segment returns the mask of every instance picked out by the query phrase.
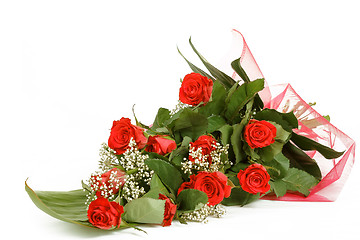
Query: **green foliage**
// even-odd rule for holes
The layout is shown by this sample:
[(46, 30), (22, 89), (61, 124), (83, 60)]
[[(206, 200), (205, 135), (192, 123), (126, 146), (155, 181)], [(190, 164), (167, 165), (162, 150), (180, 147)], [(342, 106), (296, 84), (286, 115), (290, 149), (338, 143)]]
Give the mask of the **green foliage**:
[(223, 205), (230, 206), (238, 205), (243, 206), (250, 203), (255, 200), (257, 200), (260, 196), (260, 194), (251, 194), (243, 190), (239, 187), (236, 187), (232, 188), (230, 197), (228, 198), (226, 198), (221, 202)]
[(143, 197), (158, 199), (159, 198), (159, 194), (164, 194), (162, 195), (168, 196), (170, 195), (169, 191), (167, 189), (161, 181), (159, 177), (158, 177), (156, 173), (154, 173), (150, 182), (150, 191), (146, 193)]
[[(165, 108), (159, 108), (158, 112), (156, 116), (152, 126), (151, 129), (156, 132), (160, 131), (159, 130), (159, 128), (162, 128), (166, 126), (163, 124), (167, 123), (165, 122), (170, 119), (170, 110), (169, 110)], [(160, 130), (161, 132), (161, 129)]]
[(122, 218), (127, 222), (142, 223), (157, 224), (161, 224), (164, 218), (165, 200), (142, 197), (131, 201), (124, 206), (124, 214), (122, 214)]
[(293, 191), (297, 191), (305, 195), (306, 197), (309, 193), (309, 189), (310, 189), (318, 183), (318, 180), (311, 175), (303, 171), (296, 168), (290, 168), (286, 177), (285, 176), (282, 180), (286, 185), (287, 189)]
[(177, 200), (179, 208), (179, 212), (191, 212), (195, 210), (197, 210), (201, 208), (208, 202), (208, 198), (206, 194), (204, 192), (194, 189), (185, 189), (180, 192), (177, 198)]
[(239, 123), (240, 124), (235, 124), (233, 127), (233, 131), (231, 137), (231, 143), (233, 151), (235, 155), (235, 163), (237, 163), (245, 160), (246, 158), (245, 152), (243, 151), (243, 147), (242, 134), (244, 126), (243, 124)]
[(230, 144), (231, 138), (233, 131), (233, 127), (227, 124), (223, 126), (218, 130), (221, 134), (221, 144), (224, 145)]
[(231, 65), (232, 67), (237, 74), (241, 77), (244, 82), (250, 82), (250, 80), (246, 73), (242, 67), (240, 63), (240, 58), (239, 58), (235, 60), (231, 63)]
[(264, 79), (257, 79), (257, 80), (247, 83), (245, 83), (236, 88), (231, 95), (228, 95), (226, 108), (225, 115), (226, 119), (231, 122), (239, 122), (240, 120), (239, 112), (240, 112), (249, 100), (253, 98), (257, 92), (261, 91), (264, 87)]
[(211, 133), (219, 129), (225, 125), (226, 124), (226, 120), (222, 117), (218, 115), (215, 115), (208, 117), (208, 127), (207, 132), (210, 133)]
[(145, 163), (149, 168), (155, 172), (163, 184), (167, 187), (168, 187), (172, 194), (176, 195), (178, 189), (182, 183), (183, 181), (181, 174), (178, 170), (178, 169), (168, 162), (160, 159), (146, 159)]
[(277, 197), (280, 197), (285, 195), (287, 191), (287, 186), (285, 182), (281, 179), (276, 179), (278, 180), (270, 181), (269, 183), (271, 186), (272, 191), (276, 194)]
[(178, 47), (177, 49), (179, 53), (188, 64), (192, 71), (196, 73), (198, 73), (202, 75), (207, 77), (208, 78), (213, 80), (214, 81), (216, 80), (210, 75), (190, 62), (191, 61), (188, 61), (180, 51)]
[(272, 179), (280, 179), (286, 176), (289, 169), (290, 163), (289, 159), (287, 158), (286, 158), (281, 152), (276, 155), (275, 155), (273, 159), (264, 163), (263, 164), (267, 170)]
[(211, 96), (210, 100), (206, 105), (202, 106), (198, 109), (198, 112), (203, 115), (208, 117), (216, 115), (221, 115), (224, 109), (225, 100), (227, 93), (225, 89), (220, 83), (219, 81), (215, 81), (213, 85), (212, 95)]
[(319, 182), (316, 178), (304, 171), (300, 170), (296, 168), (289, 168), (289, 169), (286, 174), (287, 174), (284, 178), (280, 179), (281, 178), (271, 181), (270, 182), (271, 188), (278, 198), (279, 197), (284, 196), (287, 191), (296, 191), (301, 193), (308, 197), (309, 193), (309, 190)]
[(82, 189), (71, 191), (63, 192), (65, 191), (35, 191), (30, 188), (25, 181), (25, 189), (31, 199), (36, 206), (44, 212), (48, 214), (53, 217), (66, 222), (73, 223), (89, 227), (93, 227), (88, 221), (87, 215), (87, 211), (85, 203), (86, 199), (86, 193)]
[(186, 136), (196, 140), (201, 135), (205, 134), (208, 129), (208, 119), (203, 115), (195, 112), (190, 109), (184, 109), (180, 114), (178, 119), (174, 121), (174, 127), (173, 129), (174, 133), (178, 132), (183, 138)]
[(184, 137), (182, 142), (180, 146), (179, 146), (173, 151), (171, 153), (169, 157), (169, 161), (173, 163), (176, 166), (180, 167), (182, 162), (184, 158), (188, 156), (189, 148), (189, 144), (192, 140), (191, 138), (186, 136), (187, 137)]
[(221, 82), (226, 88), (230, 88), (235, 82), (232, 78), (210, 64), (196, 49), (192, 43), (190, 37), (189, 41), (190, 45), (192, 48), (204, 65), (215, 79)]
[(292, 129), (297, 128), (298, 128), (298, 121), (294, 114), (292, 112), (288, 113), (281, 113), (273, 109), (265, 109), (255, 114), (254, 118), (258, 120), (263, 120), (275, 122), (280, 125), (285, 130), (292, 133)]
[(282, 152), (290, 161), (290, 167), (294, 167), (301, 170), (305, 171), (319, 180), (321, 180), (322, 177), (320, 169), (315, 160), (309, 157), (305, 152), (298, 148), (290, 142), (288, 142), (288, 143), (284, 145)]
[(303, 150), (316, 150), (326, 158), (328, 159), (332, 159), (340, 157), (344, 152), (338, 152), (315, 141), (300, 135), (293, 133), (291, 139), (297, 146)]

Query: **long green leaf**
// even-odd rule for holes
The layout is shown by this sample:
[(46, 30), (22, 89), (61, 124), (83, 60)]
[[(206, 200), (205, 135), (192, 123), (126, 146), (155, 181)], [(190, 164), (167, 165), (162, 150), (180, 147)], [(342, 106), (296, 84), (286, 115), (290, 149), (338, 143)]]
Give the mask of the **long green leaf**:
[(36, 206), (43, 211), (53, 217), (66, 222), (73, 223), (89, 227), (93, 227), (87, 220), (87, 212), (85, 203), (86, 199), (86, 193), (82, 189), (71, 191), (66, 192), (62, 191), (35, 191), (30, 188), (25, 181), (25, 189), (31, 199)]
[(179, 53), (188, 64), (189, 66), (193, 72), (198, 73), (214, 81), (216, 80), (210, 75), (201, 69), (196, 66), (186, 59), (182, 53), (180, 51), (178, 47), (177, 49)]
[(231, 65), (234, 70), (244, 81), (245, 82), (250, 82), (250, 80), (245, 71), (242, 67), (240, 63), (240, 58), (239, 58), (235, 60), (231, 63)]
[(232, 85), (236, 83), (235, 82), (232, 78), (221, 71), (209, 63), (196, 49), (192, 43), (190, 37), (189, 42), (191, 46), (194, 51), (198, 56), (203, 63), (204, 65), (214, 77), (218, 80), (223, 83), (223, 85), (227, 88), (231, 88)]
[(315, 141), (300, 135), (293, 133), (291, 139), (298, 147), (306, 151), (309, 150), (316, 150), (326, 158), (328, 159), (332, 159), (340, 157), (344, 152), (338, 152)]
[(289, 142), (284, 145), (282, 152), (290, 161), (290, 167), (294, 167), (302, 170), (310, 174), (319, 180), (321, 180), (322, 177), (320, 169), (315, 160), (311, 158), (304, 152), (300, 149), (298, 148), (290, 142)]
[(292, 132), (292, 129), (297, 128), (298, 128), (298, 121), (293, 112), (287, 113), (281, 113), (273, 109), (264, 109), (256, 114), (254, 117), (255, 119), (260, 120), (272, 121), (277, 123), (281, 125), (283, 129), (289, 132)]

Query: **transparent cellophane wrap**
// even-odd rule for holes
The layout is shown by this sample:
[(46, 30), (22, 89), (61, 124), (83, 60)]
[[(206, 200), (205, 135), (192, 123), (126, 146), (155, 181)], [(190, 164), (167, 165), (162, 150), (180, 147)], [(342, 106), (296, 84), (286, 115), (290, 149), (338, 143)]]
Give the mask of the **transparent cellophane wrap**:
[[(305, 136), (337, 151), (345, 151), (343, 155), (336, 159), (326, 159), (316, 151), (307, 151), (306, 153), (317, 162), (322, 174), (322, 181), (312, 189), (307, 197), (294, 193), (289, 193), (277, 199), (275, 195), (262, 197), (262, 199), (273, 200), (296, 201), (335, 201), (346, 181), (349, 175), (355, 159), (355, 141), (333, 125), (314, 109), (297, 94), (290, 84), (282, 84), (271, 86), (266, 84), (264, 90), (259, 94), (264, 103), (264, 107), (277, 110), (284, 113), (293, 111), (299, 122), (299, 129), (295, 131), (298, 134)], [(224, 64), (241, 56), (240, 61), (241, 65), (244, 69), (250, 79), (253, 80), (264, 77), (251, 52), (242, 34), (236, 30), (233, 30), (233, 42), (229, 52), (222, 61)], [(226, 72), (232, 73), (232, 77), (236, 80), (241, 80), (235, 72), (225, 69)]]

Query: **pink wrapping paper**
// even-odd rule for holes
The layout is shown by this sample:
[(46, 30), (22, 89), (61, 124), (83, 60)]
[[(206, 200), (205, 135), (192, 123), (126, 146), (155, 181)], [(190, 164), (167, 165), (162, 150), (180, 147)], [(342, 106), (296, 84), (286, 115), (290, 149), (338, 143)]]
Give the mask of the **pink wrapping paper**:
[[(272, 200), (295, 201), (309, 201), (318, 202), (335, 201), (339, 194), (349, 175), (355, 159), (355, 142), (348, 136), (325, 119), (300, 97), (291, 86), (290, 84), (284, 84), (272, 86), (265, 84), (265, 88), (259, 94), (263, 101), (265, 108), (275, 109), (280, 112), (288, 112), (293, 111), (299, 122), (299, 128), (296, 132), (301, 135), (305, 136), (334, 149), (338, 151), (346, 151), (340, 158), (330, 160), (325, 158), (316, 151), (308, 151), (307, 154), (315, 160), (319, 166), (323, 177), (319, 184), (312, 189), (308, 197), (298, 194), (288, 193), (282, 197), (278, 198), (275, 196), (265, 196), (260, 199)], [(253, 80), (264, 77), (249, 48), (242, 34), (236, 30), (233, 30), (233, 43), (230, 51), (226, 58), (230, 61), (236, 59), (234, 56), (241, 56), (241, 64), (250, 79)], [(236, 80), (240, 80), (240, 78), (234, 71), (231, 76)]]

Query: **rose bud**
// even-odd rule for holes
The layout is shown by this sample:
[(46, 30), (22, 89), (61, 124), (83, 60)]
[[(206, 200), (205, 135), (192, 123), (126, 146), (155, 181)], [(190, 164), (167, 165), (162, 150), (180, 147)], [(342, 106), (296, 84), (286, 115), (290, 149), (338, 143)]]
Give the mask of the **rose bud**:
[(164, 136), (161, 136), (157, 135), (155, 136), (150, 136), (148, 139), (147, 145), (145, 149), (145, 151), (150, 152), (154, 152), (160, 155), (164, 155), (173, 151), (177, 147), (175, 141), (170, 139), (164, 138)]

